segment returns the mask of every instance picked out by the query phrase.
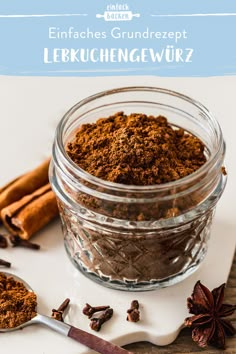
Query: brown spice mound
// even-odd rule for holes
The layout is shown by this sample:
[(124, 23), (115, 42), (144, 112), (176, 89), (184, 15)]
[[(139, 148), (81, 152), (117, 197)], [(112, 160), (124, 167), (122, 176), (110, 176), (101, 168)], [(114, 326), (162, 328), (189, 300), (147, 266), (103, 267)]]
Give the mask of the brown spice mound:
[(83, 125), (79, 128), (73, 141), (69, 142), (67, 146), (67, 152), (70, 157), (76, 164), (89, 173), (99, 178), (113, 182), (131, 185), (151, 185), (165, 183), (177, 180), (186, 176), (192, 173), (198, 169), (206, 162), (206, 158), (204, 154), (204, 145), (201, 140), (181, 129), (174, 128), (163, 116), (154, 117), (135, 113), (126, 116), (123, 112), (119, 112), (107, 118), (101, 118), (96, 123)]
[(28, 321), (36, 316), (37, 297), (34, 293), (27, 290), (23, 283), (16, 280), (12, 277), (7, 277), (4, 273), (0, 273), (0, 328), (13, 328), (18, 326)]

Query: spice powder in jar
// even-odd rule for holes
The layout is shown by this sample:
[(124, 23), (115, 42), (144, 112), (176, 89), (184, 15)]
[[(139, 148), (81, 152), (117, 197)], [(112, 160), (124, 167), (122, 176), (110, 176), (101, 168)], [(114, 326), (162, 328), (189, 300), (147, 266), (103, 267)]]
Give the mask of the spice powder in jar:
[[(135, 113), (127, 114), (119, 112), (105, 118), (101, 118), (93, 122), (87, 122), (85, 117), (83, 124), (73, 125), (70, 116), (64, 118), (63, 125), (65, 137), (60, 153), (64, 150), (64, 161), (60, 160), (58, 140), (54, 148), (54, 157), (51, 167), (51, 184), (57, 196), (65, 238), (65, 246), (69, 256), (77, 268), (90, 278), (109, 287), (125, 290), (149, 290), (172, 284), (184, 278), (197, 268), (206, 253), (207, 245), (214, 208), (223, 190), (225, 182), (221, 169), (223, 160), (217, 161), (217, 165), (211, 166), (211, 146), (207, 146), (198, 136), (179, 126), (170, 122), (162, 115), (157, 116)], [(73, 108), (73, 123), (77, 121), (75, 115), (77, 111)], [(67, 132), (65, 123), (69, 123)], [(221, 151), (220, 159), (224, 156)]]
[(77, 132), (74, 140), (67, 145), (67, 152), (71, 159), (80, 167), (89, 173), (95, 176), (108, 181), (130, 185), (152, 185), (170, 182), (186, 176), (194, 172), (206, 162), (206, 158), (204, 154), (204, 145), (198, 138), (187, 133), (182, 129), (174, 129), (163, 116), (154, 117), (143, 114), (131, 114), (127, 116), (123, 112), (119, 112), (114, 115), (104, 119), (100, 119), (95, 123), (82, 125)]

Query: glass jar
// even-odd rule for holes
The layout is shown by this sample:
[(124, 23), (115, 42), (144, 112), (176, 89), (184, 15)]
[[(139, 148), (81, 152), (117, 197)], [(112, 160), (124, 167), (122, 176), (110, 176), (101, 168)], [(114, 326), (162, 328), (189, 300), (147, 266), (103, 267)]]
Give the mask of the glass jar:
[[(111, 288), (126, 290), (149, 290), (173, 284), (185, 278), (197, 268), (205, 256), (215, 207), (225, 187), (226, 177), (222, 172), (225, 148), (221, 130), (216, 120), (203, 105), (190, 98), (179, 93), (164, 89), (151, 87), (126, 87), (99, 93), (81, 101), (74, 106), (64, 115), (57, 128), (50, 171), (50, 179), (52, 187), (57, 197), (65, 240), (65, 248), (70, 258), (78, 269), (91, 279)], [(119, 111), (123, 111), (127, 114), (134, 113), (142, 113), (155, 116), (164, 115), (174, 127), (180, 127), (201, 139), (204, 144), (207, 161), (199, 170), (179, 180), (159, 185), (145, 186), (127, 185), (105, 181), (91, 175), (77, 166), (68, 156), (66, 152), (67, 143), (72, 140), (79, 126), (86, 123), (91, 123), (114, 114)]]

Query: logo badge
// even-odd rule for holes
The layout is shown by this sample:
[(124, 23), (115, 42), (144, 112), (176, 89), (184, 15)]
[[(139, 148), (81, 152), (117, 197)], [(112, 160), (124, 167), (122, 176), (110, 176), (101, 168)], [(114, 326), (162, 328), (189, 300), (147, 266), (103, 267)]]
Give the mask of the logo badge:
[(106, 21), (130, 21), (134, 18), (139, 18), (141, 14), (137, 13), (133, 13), (133, 12), (129, 10), (129, 8), (127, 4), (120, 4), (113, 5), (111, 4), (110, 6), (109, 4), (103, 14), (96, 14), (96, 18), (102, 18)]

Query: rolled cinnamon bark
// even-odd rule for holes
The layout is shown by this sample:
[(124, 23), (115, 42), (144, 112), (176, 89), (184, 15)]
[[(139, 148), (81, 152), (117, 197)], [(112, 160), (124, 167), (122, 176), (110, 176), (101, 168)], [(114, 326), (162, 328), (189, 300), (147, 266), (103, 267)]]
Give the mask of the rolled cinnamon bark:
[(18, 180), (23, 176), (20, 176), (18, 177), (13, 180), (9, 182), (5, 185), (0, 188), (0, 194), (4, 191), (10, 187)]
[(4, 224), (7, 229), (13, 234), (17, 234), (23, 239), (27, 240), (36, 232), (44, 226), (55, 217), (58, 213), (58, 209), (55, 195), (51, 189), (50, 184), (48, 184), (28, 195), (2, 209), (1, 213), (1, 217)]
[(7, 206), (17, 201), (23, 197), (33, 192), (37, 189), (47, 184), (48, 182), (48, 171), (50, 159), (48, 159), (39, 166), (33, 170), (15, 179), (6, 185), (0, 188), (0, 211)]

